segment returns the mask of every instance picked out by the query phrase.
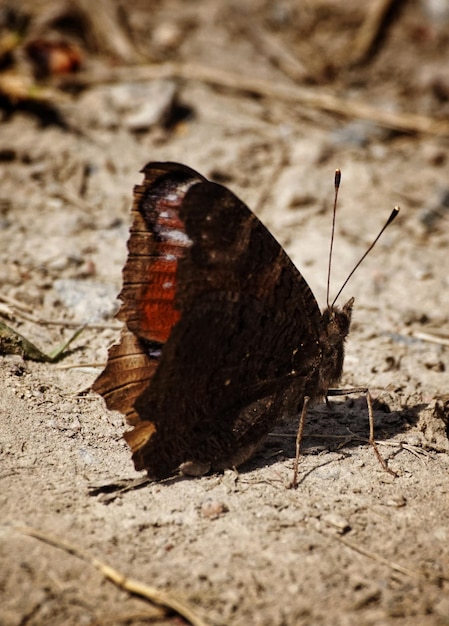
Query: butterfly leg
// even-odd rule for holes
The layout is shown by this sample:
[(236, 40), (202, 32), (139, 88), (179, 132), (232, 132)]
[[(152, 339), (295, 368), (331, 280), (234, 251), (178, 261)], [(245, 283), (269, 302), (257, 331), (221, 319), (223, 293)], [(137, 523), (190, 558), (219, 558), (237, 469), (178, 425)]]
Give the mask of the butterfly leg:
[(296, 488), (298, 484), (297, 480), (298, 478), (298, 470), (300, 451), (300, 446), (303, 434), (304, 427), (307, 410), (310, 400), (309, 396), (305, 396), (304, 399), (299, 421), (296, 439), (296, 450), (293, 473), (293, 477), (290, 484), (290, 488)]
[[(364, 393), (366, 398), (369, 422), (369, 441), (382, 468), (390, 474), (396, 477), (397, 475), (394, 471), (390, 469), (385, 461), (382, 457), (374, 437), (374, 418), (372, 398), (368, 388), (353, 388), (349, 389), (328, 389), (327, 395), (331, 396), (344, 395), (355, 393)], [(326, 402), (329, 400), (326, 396)]]
[(374, 417), (373, 412), (372, 399), (370, 393), (368, 389), (366, 389), (366, 397), (368, 409), (369, 423), (369, 442), (373, 448), (376, 456), (383, 469), (395, 477), (397, 477), (397, 475), (394, 471), (390, 469), (385, 461), (382, 457), (374, 437)]

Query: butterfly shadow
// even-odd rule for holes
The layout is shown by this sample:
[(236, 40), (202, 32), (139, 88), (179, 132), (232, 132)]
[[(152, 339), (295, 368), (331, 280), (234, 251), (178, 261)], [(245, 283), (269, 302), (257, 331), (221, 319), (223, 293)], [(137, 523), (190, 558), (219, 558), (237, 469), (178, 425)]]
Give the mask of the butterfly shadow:
[[(337, 450), (341, 455), (349, 454), (349, 450), (360, 447), (361, 445), (370, 446), (368, 411), (366, 397), (362, 395), (356, 398), (347, 398), (343, 400), (332, 400), (327, 404), (323, 403), (315, 406), (308, 411), (301, 446), (301, 455), (316, 455)], [(390, 403), (388, 399), (382, 400), (374, 400), (373, 407), (375, 438), (377, 442), (387, 441), (402, 433), (406, 433), (419, 421), (420, 412), (428, 405), (424, 403), (395, 410), (389, 406), (395, 403), (393, 396)], [(279, 461), (280, 456), (289, 459), (295, 459), (298, 420), (283, 420), (269, 435), (264, 445), (259, 450), (256, 455), (238, 470), (242, 473), (273, 464)], [(400, 442), (396, 442), (398, 451), (402, 449)]]
[[(333, 399), (329, 404), (322, 403), (313, 407), (308, 411), (301, 449), (302, 456), (321, 455), (327, 452), (338, 451), (341, 456), (350, 456), (349, 450), (364, 445), (370, 447), (368, 413), (366, 397), (362, 395), (356, 398), (349, 398), (338, 400)], [(280, 459), (294, 459), (296, 451), (296, 440), (298, 420), (283, 420), (270, 434), (255, 456), (238, 468), (238, 474), (245, 474), (278, 463)], [(398, 410), (391, 410), (388, 400), (374, 400), (373, 408), (376, 441), (386, 441), (401, 433), (405, 433), (418, 422), (420, 412), (428, 404), (419, 404)], [(183, 480), (197, 480), (191, 477), (178, 474), (159, 481), (154, 481), (147, 476), (140, 476), (133, 479), (114, 480), (99, 484), (91, 484), (88, 490), (90, 496), (99, 496), (102, 503), (109, 504), (124, 493), (141, 489), (155, 482), (167, 485)], [(319, 465), (312, 468), (302, 475), (300, 482), (304, 481), (314, 470), (336, 462), (333, 454), (329, 460), (322, 456)], [(391, 404), (396, 401), (392, 395)], [(398, 442), (398, 452), (402, 449)]]

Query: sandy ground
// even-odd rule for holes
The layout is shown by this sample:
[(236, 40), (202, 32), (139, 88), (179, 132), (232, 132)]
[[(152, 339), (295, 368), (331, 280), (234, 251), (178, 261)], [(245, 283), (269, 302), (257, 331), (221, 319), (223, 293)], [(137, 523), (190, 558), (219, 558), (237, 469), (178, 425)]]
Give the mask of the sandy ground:
[[(449, 623), (449, 513), (447, 407), (449, 268), (448, 200), (449, 16), (431, 14), (432, 2), (405, 2), (384, 22), (378, 41), (362, 62), (350, 63), (365, 15), (364, 3), (338, 2), (183, 2), (166, 0), (154, 3), (128, 2), (117, 20), (116, 3), (99, 3), (116, 22), (110, 37), (92, 38), (93, 24), (68, 16), (60, 2), (17, 3), (31, 19), (27, 36), (71, 33), (84, 52), (84, 68), (78, 77), (47, 80), (51, 107), (0, 98), (4, 115), (0, 127), (0, 318), (47, 352), (65, 340), (84, 322), (89, 324), (59, 363), (40, 363), (9, 354), (0, 357), (0, 513), (0, 625), (184, 624), (180, 616), (165, 612), (115, 586), (86, 561), (20, 532), (24, 526), (66, 541), (131, 577), (187, 602), (205, 624), (262, 625), (443, 625)], [(137, 478), (123, 436), (123, 417), (107, 412), (101, 399), (88, 389), (106, 361), (107, 348), (120, 334), (114, 318), (125, 256), (133, 185), (141, 181), (140, 169), (149, 160), (176, 160), (228, 186), (252, 207), (282, 243), (324, 306), (334, 168), (343, 170), (331, 288), (336, 291), (396, 204), (402, 212), (345, 290), (342, 299), (355, 296), (354, 322), (348, 343), (343, 386), (368, 386), (375, 398), (376, 435), (382, 456), (397, 476), (384, 472), (367, 441), (368, 425), (365, 397), (352, 396), (312, 410), (307, 422), (297, 490), (286, 489), (292, 474), (296, 424), (282, 421), (257, 456), (238, 471), (194, 479), (174, 479), (121, 493), (93, 487)], [(344, 104), (338, 115), (323, 109), (324, 94)], [(373, 111), (393, 113), (391, 127), (372, 122)], [(20, 50), (15, 57), (19, 74), (27, 64)], [(260, 89), (244, 89), (257, 78)], [(87, 15), (84, 2), (78, 2), (80, 15)], [(422, 338), (430, 331), (436, 343)], [(120, 32), (128, 48), (117, 43)]]

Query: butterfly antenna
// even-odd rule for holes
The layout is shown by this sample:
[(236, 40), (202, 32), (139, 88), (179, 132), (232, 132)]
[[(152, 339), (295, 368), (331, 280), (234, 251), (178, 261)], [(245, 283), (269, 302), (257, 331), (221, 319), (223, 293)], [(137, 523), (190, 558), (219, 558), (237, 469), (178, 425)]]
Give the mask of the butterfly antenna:
[(333, 301), (332, 304), (333, 307), (337, 300), (354, 273), (374, 247), (381, 236), (388, 226), (392, 223), (399, 213), (400, 210), (399, 207), (395, 207), (384, 225), (374, 240), (356, 264), (344, 282)]
[(330, 280), (332, 259), (334, 239), (335, 232), (336, 214), (337, 203), (338, 193), (340, 185), (341, 179), (341, 170), (337, 168), (335, 172), (334, 185), (335, 190), (334, 197), (332, 227), (330, 243), (329, 258), (328, 266), (327, 285), (327, 292), (326, 299), (327, 307), (329, 307), (330, 284)]

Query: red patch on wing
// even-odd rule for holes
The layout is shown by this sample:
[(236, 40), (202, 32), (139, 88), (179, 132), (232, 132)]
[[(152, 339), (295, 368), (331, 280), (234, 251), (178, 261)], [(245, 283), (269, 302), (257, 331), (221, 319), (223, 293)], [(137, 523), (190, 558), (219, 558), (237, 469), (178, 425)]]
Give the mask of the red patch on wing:
[[(93, 389), (104, 396), (108, 409), (120, 411), (126, 415), (129, 423), (135, 425), (138, 418), (134, 408), (134, 402), (148, 386), (154, 375), (163, 345), (169, 337), (172, 329), (180, 319), (181, 313), (176, 304), (177, 273), (178, 263), (192, 243), (185, 233), (185, 225), (178, 215), (186, 193), (193, 184), (204, 180), (197, 173), (187, 169), (182, 178), (172, 177), (170, 165), (162, 164), (158, 167), (154, 165), (143, 169), (145, 176), (144, 184), (135, 186), (132, 213), (132, 223), (128, 245), (129, 255), (123, 271), (123, 287), (119, 296), (123, 303), (117, 317), (126, 324), (120, 343), (110, 349), (107, 367), (94, 383)], [(156, 427), (151, 426), (144, 431), (150, 437)]]

